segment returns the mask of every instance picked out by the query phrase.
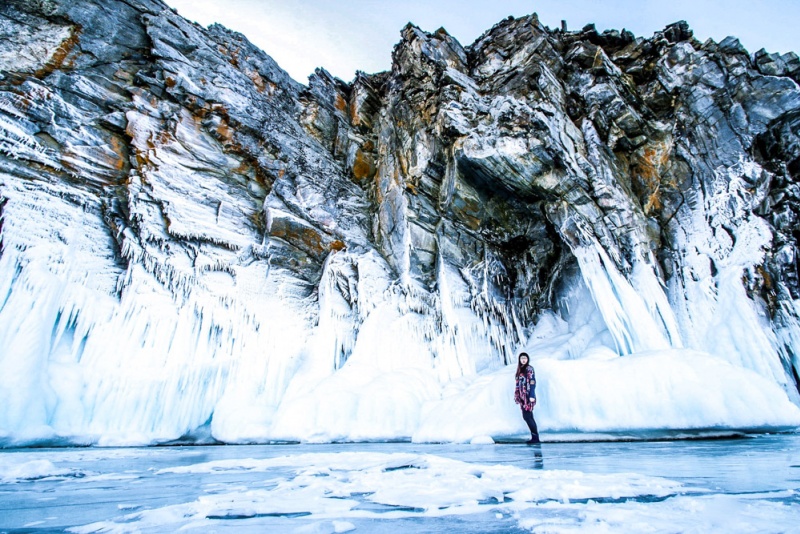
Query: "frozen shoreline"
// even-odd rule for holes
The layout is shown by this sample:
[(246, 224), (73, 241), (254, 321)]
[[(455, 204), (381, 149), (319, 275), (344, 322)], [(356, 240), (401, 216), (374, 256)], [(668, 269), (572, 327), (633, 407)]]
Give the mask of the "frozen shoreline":
[[(0, 452), (49, 449), (121, 449), (173, 447), (212, 447), (326, 445), (396, 444), (431, 445), (469, 445), (476, 446), (525, 444), (528, 435), (516, 436), (480, 436), (468, 442), (428, 441), (415, 441), (408, 437), (385, 440), (380, 439), (320, 441), (276, 440), (227, 443), (206, 438), (198, 440), (184, 439), (141, 445), (99, 445), (88, 440), (83, 444), (78, 440), (44, 440), (33, 444), (17, 445), (12, 444), (0, 445)], [(729, 429), (642, 430), (599, 433), (595, 432), (550, 432), (539, 435), (543, 443), (609, 443), (683, 441), (693, 441), (739, 439), (752, 439), (772, 435), (800, 435), (800, 428), (787, 427), (785, 428)]]

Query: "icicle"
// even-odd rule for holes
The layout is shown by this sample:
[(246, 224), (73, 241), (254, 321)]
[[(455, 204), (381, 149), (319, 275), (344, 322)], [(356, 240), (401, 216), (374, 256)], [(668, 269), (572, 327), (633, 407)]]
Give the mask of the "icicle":
[[(617, 270), (614, 264), (600, 245), (594, 241), (594, 247), (579, 247), (573, 251), (580, 265), (582, 277), (592, 294), (594, 300), (604, 319), (620, 354), (629, 354), (644, 350), (664, 349), (671, 347), (668, 335), (663, 326), (655, 321), (646, 303), (647, 295), (643, 297), (638, 294), (631, 285)], [(659, 309), (656, 305), (650, 308)], [(652, 284), (647, 288), (652, 289)]]

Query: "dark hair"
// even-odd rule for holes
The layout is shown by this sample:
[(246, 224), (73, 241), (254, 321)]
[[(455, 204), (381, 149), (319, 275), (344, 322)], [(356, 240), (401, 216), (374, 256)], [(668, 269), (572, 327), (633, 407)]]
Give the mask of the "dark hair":
[[(518, 357), (518, 365), (515, 377), (518, 377), (524, 373), (529, 364), (530, 360), (530, 358), (527, 353), (523, 352), (521, 352)], [(523, 366), (521, 362), (521, 358), (524, 356), (528, 359), (528, 363), (527, 363)]]

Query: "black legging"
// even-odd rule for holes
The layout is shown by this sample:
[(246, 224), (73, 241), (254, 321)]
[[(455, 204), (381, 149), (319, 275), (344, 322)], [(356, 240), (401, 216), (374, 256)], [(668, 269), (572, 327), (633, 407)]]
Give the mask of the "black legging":
[(532, 410), (526, 410), (522, 407), (522, 414), (523, 418), (530, 430), (532, 438), (539, 438), (537, 425), (534, 419)]

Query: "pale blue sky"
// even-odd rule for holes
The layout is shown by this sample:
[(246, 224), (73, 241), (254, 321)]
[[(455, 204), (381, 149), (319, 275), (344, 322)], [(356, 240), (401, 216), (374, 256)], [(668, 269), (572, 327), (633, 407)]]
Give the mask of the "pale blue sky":
[(800, 0), (605, 0), (515, 0), (501, 1), (411, 0), (405, 1), (347, 0), (165, 0), (183, 16), (206, 26), (215, 21), (241, 33), (273, 57), (293, 78), (304, 83), (314, 68), (321, 66), (346, 81), (352, 80), (355, 71), (376, 72), (390, 68), (392, 46), (399, 40), (399, 31), (409, 21), (429, 32), (443, 26), (465, 46), (508, 15), (521, 16), (536, 11), (544, 24), (554, 28), (565, 18), (570, 29), (578, 29), (593, 21), (599, 30), (627, 28), (638, 36), (648, 36), (672, 22), (686, 19), (701, 42), (710, 37), (718, 41), (729, 35), (738, 37), (750, 53), (764, 47), (770, 52), (800, 51)]

